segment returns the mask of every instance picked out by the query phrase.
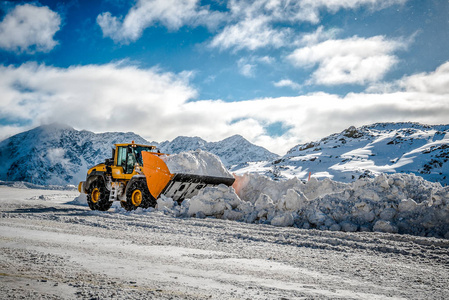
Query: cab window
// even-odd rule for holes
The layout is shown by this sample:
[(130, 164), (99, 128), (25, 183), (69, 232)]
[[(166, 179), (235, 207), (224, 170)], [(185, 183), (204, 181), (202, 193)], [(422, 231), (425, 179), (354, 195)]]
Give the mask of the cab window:
[(142, 151), (153, 152), (153, 149), (151, 147), (147, 147), (137, 146), (138, 147), (134, 147), (133, 150), (138, 164), (143, 165), (142, 156)]
[(117, 156), (117, 166), (122, 166), (124, 169), (124, 171), (126, 166), (126, 162), (127, 148), (125, 147), (118, 147)]
[(133, 172), (135, 164), (136, 164), (136, 159), (134, 154), (131, 150), (127, 155), (127, 165), (125, 169), (124, 167), (125, 173), (129, 173), (128, 174)]

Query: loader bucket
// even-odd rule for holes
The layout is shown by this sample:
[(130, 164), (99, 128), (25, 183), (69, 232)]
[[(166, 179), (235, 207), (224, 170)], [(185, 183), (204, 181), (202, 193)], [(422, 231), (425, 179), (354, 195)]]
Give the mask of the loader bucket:
[(143, 168), (143, 172), (146, 178), (148, 188), (152, 196), (157, 199), (161, 193), (173, 177), (164, 161), (156, 155), (146, 151), (142, 151)]
[(176, 201), (181, 201), (186, 198), (190, 198), (196, 195), (202, 189), (208, 186), (216, 186), (220, 184), (224, 184), (230, 186), (234, 183), (235, 179), (233, 178), (191, 174), (179, 173), (172, 174), (163, 160), (153, 153), (146, 152), (142, 152), (143, 166), (143, 173), (145, 174), (148, 188), (153, 197), (156, 199), (162, 194)]
[(165, 196), (169, 197), (176, 201), (180, 201), (186, 198), (191, 198), (196, 195), (197, 195), (200, 190), (208, 186), (216, 186), (222, 184), (229, 186), (233, 184), (235, 179), (227, 177), (222, 177), (199, 175), (191, 174), (177, 173), (168, 184), (162, 192)]

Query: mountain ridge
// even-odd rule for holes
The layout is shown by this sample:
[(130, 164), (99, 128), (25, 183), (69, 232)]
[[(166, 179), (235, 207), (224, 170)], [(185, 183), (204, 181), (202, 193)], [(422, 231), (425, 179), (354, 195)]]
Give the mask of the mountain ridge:
[(374, 176), (381, 173), (413, 173), (431, 181), (449, 184), (449, 125), (429, 125), (411, 122), (400, 122), (396, 123), (378, 123), (356, 127), (352, 126), (338, 133), (332, 134), (319, 140), (293, 146), (284, 156), (279, 156), (259, 146), (254, 145), (238, 134), (217, 142), (208, 142), (199, 137), (180, 136), (170, 141), (158, 142), (149, 142), (133, 132), (117, 132), (95, 133), (85, 130), (79, 131), (63, 124), (44, 125), (16, 135), (0, 142), (0, 180), (13, 181), (17, 180), (40, 184), (49, 184), (64, 185), (68, 183), (74, 184), (84, 179), (88, 168), (110, 157), (113, 143), (127, 143), (133, 140), (137, 143), (156, 145), (163, 153), (172, 154), (184, 151), (201, 149), (216, 154), (231, 171), (241, 175), (247, 172), (254, 172), (266, 175), (277, 180), (295, 177), (306, 180), (310, 175), (319, 179), (329, 178), (337, 181), (348, 182), (366, 176)]
[(400, 122), (396, 123), (377, 123), (356, 128), (352, 126), (339, 133), (335, 133), (316, 141), (296, 145), (289, 150), (286, 155), (273, 162), (265, 164), (255, 164), (236, 170), (238, 174), (254, 171), (271, 177), (275, 179), (296, 177), (307, 180), (310, 175), (317, 178), (328, 178), (338, 181), (348, 182), (366, 176), (374, 176), (381, 173), (413, 173), (431, 181), (449, 184), (449, 125), (429, 125), (411, 122)]

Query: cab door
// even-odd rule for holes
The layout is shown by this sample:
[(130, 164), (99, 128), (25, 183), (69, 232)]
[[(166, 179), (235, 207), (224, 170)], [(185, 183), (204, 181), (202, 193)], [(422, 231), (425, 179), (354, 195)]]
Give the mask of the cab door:
[(117, 166), (122, 167), (123, 173), (125, 174), (129, 174), (133, 173), (135, 164), (137, 163), (136, 158), (133, 152), (132, 147), (128, 146), (120, 146), (119, 148), (118, 146), (117, 159)]
[(125, 146), (118, 146), (116, 149), (116, 161), (115, 165), (111, 167), (112, 171), (113, 178), (118, 179), (129, 179), (128, 171), (127, 166), (127, 147)]

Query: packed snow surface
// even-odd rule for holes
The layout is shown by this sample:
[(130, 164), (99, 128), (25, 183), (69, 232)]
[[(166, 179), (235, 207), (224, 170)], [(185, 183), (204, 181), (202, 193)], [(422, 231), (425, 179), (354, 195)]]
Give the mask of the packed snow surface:
[[(257, 173), (240, 173), (233, 187), (221, 186), (204, 188), (198, 195), (179, 203), (163, 195), (157, 200), (157, 207), (126, 212), (117, 201), (108, 212), (91, 211), (86, 205), (86, 196), (78, 193), (73, 186), (44, 188), (38, 185), (16, 182), (0, 182), (0, 289), (4, 298), (85, 299), (99, 298), (130, 299), (299, 299), (449, 299), (449, 276), (447, 271), (449, 258), (449, 188), (412, 174), (385, 174), (378, 172), (376, 177), (361, 178), (345, 183), (315, 177), (331, 177), (327, 167), (307, 181), (292, 177), (285, 180), (275, 180)], [(199, 150), (164, 157), (171, 172), (226, 177), (232, 176), (215, 155)], [(447, 153), (447, 136), (442, 129), (432, 135), (432, 143), (425, 142), (422, 147), (392, 159), (384, 155), (374, 156), (377, 162), (401, 166), (412, 160), (416, 161), (415, 154), (434, 155), (435, 161), (433, 168), (426, 167), (423, 174), (444, 176)], [(324, 144), (335, 151), (344, 147), (323, 139), (323, 145), (306, 145), (295, 150), (284, 162), (298, 162), (298, 166), (277, 163), (272, 173), (290, 170), (303, 173), (305, 179), (309, 170), (298, 168), (306, 162), (323, 163)], [(386, 141), (385, 152), (396, 144), (416, 144), (422, 135), (407, 140), (394, 131), (394, 141), (377, 135), (375, 141), (338, 154), (339, 159), (360, 158), (361, 162), (373, 156), (371, 145)], [(344, 133), (346, 145), (369, 136), (353, 130)], [(57, 150), (49, 158), (56, 159), (58, 154)], [(337, 141), (343, 145), (342, 137), (336, 136)]]
[[(449, 291), (449, 240), (437, 238), (374, 232), (338, 232), (255, 224), (210, 218), (174, 218), (169, 211), (184, 210), (188, 214), (220, 214), (223, 210), (229, 219), (240, 218), (237, 208), (243, 208), (243, 203), (260, 211), (273, 208), (269, 196), (262, 193), (255, 203), (239, 199), (233, 191), (223, 186), (208, 191), (179, 207), (168, 198), (160, 197), (157, 208), (128, 212), (118, 206), (106, 212), (91, 211), (88, 207), (70, 204), (79, 194), (74, 190), (48, 190), (0, 185), (0, 298), (9, 299), (448, 299)], [(298, 210), (307, 199), (290, 191), (284, 206)], [(291, 214), (278, 214), (270, 220), (272, 225), (292, 223)], [(312, 182), (303, 195), (311, 195), (319, 184)], [(223, 199), (218, 203), (212, 203), (214, 198)], [(408, 202), (403, 208), (414, 208)], [(335, 187), (326, 183), (330, 189)]]
[(228, 171), (219, 158), (215, 155), (211, 153), (201, 150), (194, 151), (189, 151), (167, 156), (163, 156), (162, 158), (167, 165), (171, 173), (179, 173), (201, 175), (215, 176), (220, 177), (233, 177), (231, 173)]

